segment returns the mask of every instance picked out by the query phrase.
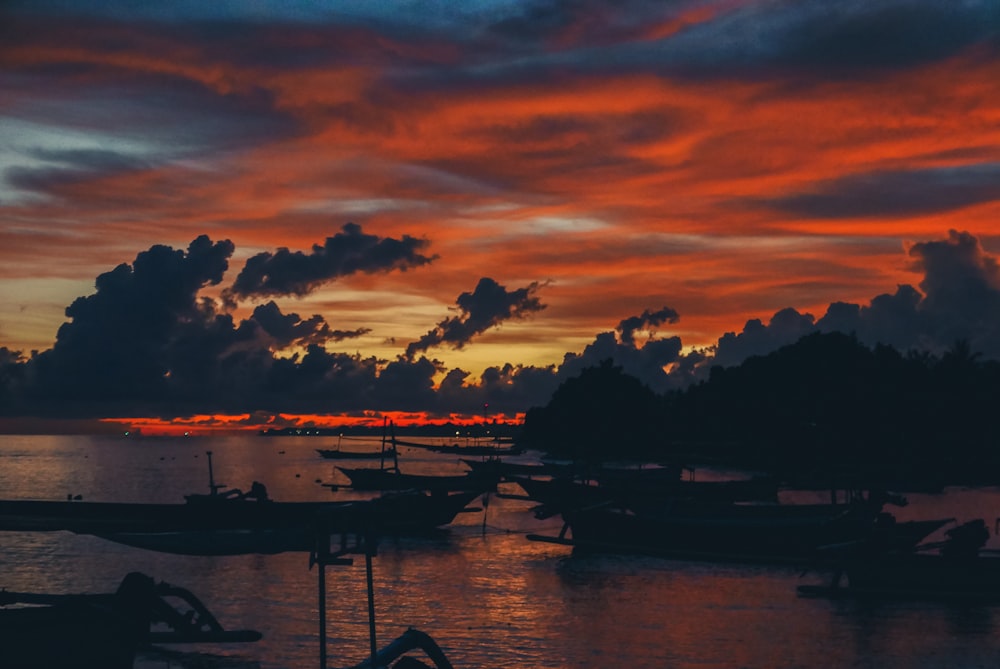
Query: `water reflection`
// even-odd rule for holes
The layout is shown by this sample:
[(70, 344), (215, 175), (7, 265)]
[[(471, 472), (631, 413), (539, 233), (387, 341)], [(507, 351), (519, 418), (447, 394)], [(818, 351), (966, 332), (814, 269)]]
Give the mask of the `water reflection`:
[[(995, 607), (799, 599), (795, 586), (823, 577), (789, 569), (685, 562), (644, 557), (575, 555), (562, 546), (527, 542), (524, 533), (555, 534), (559, 520), (536, 521), (528, 511), (530, 504), (493, 497), (487, 510), (485, 532), (482, 513), (462, 515), (450, 531), (434, 537), (383, 540), (374, 563), (378, 636), (386, 642), (413, 625), (431, 634), (459, 667), (629, 667), (635, 669), (843, 667), (920, 668), (992, 666), (1000, 655)], [(0, 588), (65, 592), (112, 591), (127, 571), (138, 570), (196, 592), (222, 621), (262, 631), (265, 639), (251, 647), (214, 646), (185, 649), (170, 660), (145, 658), (146, 666), (176, 666), (214, 658), (227, 667), (273, 669), (317, 666), (318, 649), (317, 571), (309, 569), (306, 555), (191, 557), (160, 554), (121, 546), (95, 538), (61, 533), (0, 533)], [(315, 481), (332, 481), (336, 470), (316, 454), (317, 440), (248, 438), (149, 440), (8, 437), (0, 439), (0, 493), (7, 498), (63, 499), (70, 490), (94, 501), (181, 501), (184, 494), (208, 491), (206, 450), (213, 450), (216, 481), (245, 489), (255, 480), (265, 482), (273, 499), (293, 501), (341, 499)], [(330, 665), (349, 665), (365, 658), (369, 644), (363, 559), (352, 565), (327, 569)], [(949, 495), (917, 497), (900, 513), (903, 519), (929, 513), (991, 519), (1000, 497), (997, 491), (949, 491)], [(462, 471), (455, 459), (404, 451), (402, 466), (415, 473)]]

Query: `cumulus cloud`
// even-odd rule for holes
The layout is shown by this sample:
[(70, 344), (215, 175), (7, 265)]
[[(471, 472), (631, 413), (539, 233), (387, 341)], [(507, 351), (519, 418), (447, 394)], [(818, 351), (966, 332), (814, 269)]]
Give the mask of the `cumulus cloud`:
[(490, 277), (482, 277), (473, 292), (464, 292), (456, 300), (460, 315), (443, 320), (417, 341), (410, 344), (406, 350), (406, 357), (411, 358), (417, 353), (442, 344), (447, 344), (459, 349), (463, 347), (477, 335), (508, 320), (524, 318), (545, 308), (536, 294), (541, 286), (537, 281), (525, 287), (510, 291)]
[(969, 233), (951, 230), (947, 239), (914, 243), (908, 248), (913, 270), (924, 274), (917, 288), (907, 284), (898, 286), (895, 292), (876, 296), (866, 305), (838, 302), (829, 305), (824, 315), (817, 320), (809, 313), (800, 313), (791, 307), (778, 311), (766, 325), (759, 319), (748, 320), (742, 331), (723, 334), (702, 365), (734, 366), (753, 355), (763, 355), (815, 331), (852, 333), (866, 345), (885, 344), (904, 351), (918, 350), (939, 354), (949, 349), (959, 340), (968, 342), (972, 351), (994, 359), (1000, 358), (1000, 266), (995, 258), (986, 253), (977, 238)]
[(431, 263), (437, 256), (427, 256), (420, 253), (430, 242), (405, 235), (400, 240), (363, 233), (360, 225), (347, 222), (339, 233), (326, 239), (323, 245), (314, 245), (310, 254), (282, 248), (273, 253), (265, 252), (249, 258), (226, 295), (236, 299), (286, 295), (303, 296), (321, 285), (355, 273), (382, 273), (397, 270), (403, 271)]
[(251, 320), (258, 324), (276, 343), (279, 348), (286, 348), (293, 345), (320, 344), (340, 341), (361, 336), (370, 332), (370, 328), (360, 328), (352, 331), (332, 330), (321, 316), (316, 315), (304, 320), (296, 313), (283, 314), (276, 302), (270, 301), (254, 309)]
[[(970, 233), (952, 231), (946, 239), (913, 243), (906, 249), (914, 270), (923, 274), (918, 286), (902, 285), (863, 304), (834, 302), (820, 319), (792, 308), (781, 309), (768, 320), (750, 319), (740, 332), (725, 333), (713, 348), (682, 353), (681, 338), (652, 333), (657, 326), (678, 321), (678, 312), (667, 306), (620, 319), (615, 330), (599, 333), (582, 351), (566, 353), (560, 364), (541, 367), (502, 363), (485, 369), (479, 377), (414, 353), (390, 361), (329, 350), (329, 344), (364, 332), (333, 330), (321, 317), (284, 313), (273, 301), (259, 306), (239, 323), (199, 291), (221, 283), (234, 249), (232, 243), (198, 236), (185, 251), (157, 245), (98, 277), (93, 294), (73, 301), (52, 349), (29, 356), (0, 347), (0, 415), (77, 417), (144, 416), (173, 417), (207, 413), (250, 414), (265, 417), (301, 413), (358, 414), (369, 411), (404, 410), (442, 416), (481, 413), (484, 405), (509, 415), (546, 403), (560, 383), (608, 360), (659, 393), (700, 380), (712, 365), (733, 366), (753, 355), (762, 355), (818, 330), (854, 333), (862, 342), (943, 353), (961, 339), (987, 358), (1000, 359), (1000, 265)], [(537, 283), (512, 291), (485, 277), (474, 290), (457, 298), (461, 315), (441, 322), (425, 341), (458, 345), (509, 318), (520, 318), (542, 310)], [(652, 334), (641, 339), (635, 334), (646, 329)], [(280, 355), (289, 346), (297, 352)]]
[(645, 310), (640, 316), (636, 316), (624, 319), (619, 323), (618, 328), (623, 343), (630, 344), (634, 344), (634, 340), (635, 332), (645, 328), (654, 328), (664, 323), (676, 323), (680, 318), (678, 313), (669, 307), (665, 307), (657, 311)]
[(559, 382), (583, 372), (584, 368), (597, 366), (609, 360), (625, 372), (639, 379), (654, 391), (661, 392), (677, 387), (678, 377), (670, 374), (668, 369), (681, 361), (682, 340), (677, 336), (661, 338), (652, 333), (640, 346), (635, 337), (636, 332), (645, 328), (653, 328), (664, 323), (676, 323), (681, 316), (673, 309), (666, 306), (656, 311), (644, 310), (642, 314), (625, 318), (620, 321), (616, 330), (601, 333), (579, 353), (567, 353), (556, 372), (556, 377)]
[[(445, 416), (458, 412), (478, 413), (486, 401), (509, 415), (546, 401), (556, 381), (555, 369), (505, 365), (485, 371), (477, 383), (461, 370), (445, 370), (440, 362), (423, 357), (386, 360), (327, 349), (333, 343), (367, 333), (366, 327), (351, 331), (332, 329), (321, 317), (284, 313), (273, 300), (258, 306), (246, 320), (237, 321), (215, 301), (200, 295), (201, 289), (221, 284), (234, 250), (233, 243), (200, 236), (185, 251), (158, 244), (96, 278), (95, 292), (72, 302), (53, 348), (26, 358), (19, 352), (0, 347), (0, 415), (72, 418), (120, 416), (173, 418), (198, 414), (250, 414), (272, 423), (277, 414), (359, 414), (370, 411), (405, 410)], [(463, 326), (466, 333), (508, 317), (520, 317), (543, 308), (534, 295), (537, 285), (510, 292), (488, 280), (477, 291), (460, 296), (458, 303), (468, 321)], [(446, 382), (437, 388), (435, 379), (446, 371)]]

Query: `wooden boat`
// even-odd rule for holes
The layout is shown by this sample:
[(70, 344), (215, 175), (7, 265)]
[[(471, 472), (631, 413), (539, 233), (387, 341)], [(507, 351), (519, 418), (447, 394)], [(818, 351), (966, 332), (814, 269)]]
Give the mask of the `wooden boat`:
[(495, 490), (500, 477), (489, 473), (470, 472), (457, 475), (427, 475), (402, 473), (396, 467), (388, 468), (348, 468), (336, 467), (350, 480), (351, 486), (354, 490), (379, 491), (418, 490), (444, 492), (467, 491), (477, 491), (481, 493)]
[(384, 452), (380, 451), (355, 451), (338, 449), (315, 449), (320, 456), (325, 459), (350, 460), (391, 458), (396, 456), (396, 450), (393, 448), (388, 449)]
[(124, 578), (114, 594), (46, 594), (0, 591), (0, 665), (6, 669), (47, 669), (53, 667), (100, 667), (104, 669), (132, 669), (137, 649), (151, 644), (255, 642), (261, 638), (260, 633), (252, 630), (226, 631), (200, 600), (187, 590), (161, 582), (157, 584), (148, 576), (134, 571)]
[(380, 450), (372, 451), (357, 451), (345, 450), (341, 448), (341, 444), (342, 438), (338, 438), (337, 447), (334, 449), (315, 449), (319, 455), (325, 459), (351, 460), (364, 459), (378, 459), (395, 458), (397, 454), (396, 448), (386, 443), (385, 435), (383, 438)]
[(127, 545), (172, 553), (199, 555), (220, 555), (309, 551), (314, 547), (317, 534), (369, 533), (383, 535), (426, 532), (448, 524), (477, 497), (480, 491), (437, 495), (408, 491), (373, 499), (344, 502), (283, 502), (228, 499), (223, 495), (192, 496), (183, 504), (117, 503), (66, 501), (0, 500), (0, 531), (66, 531), (97, 536)]
[(823, 546), (864, 542), (877, 537), (896, 546), (913, 546), (950, 520), (940, 520), (897, 523), (891, 515), (881, 513), (867, 505), (708, 504), (694, 501), (680, 501), (658, 512), (637, 512), (608, 505), (601, 505), (562, 512), (565, 525), (559, 537), (528, 536), (535, 540), (563, 543), (587, 550), (665, 555), (670, 557), (758, 562), (799, 562), (815, 558)]
[(611, 504), (639, 511), (655, 511), (667, 504), (677, 504), (681, 500), (698, 500), (720, 504), (751, 501), (760, 502), (777, 501), (777, 480), (768, 478), (756, 478), (743, 480), (701, 481), (667, 478), (660, 481), (655, 477), (651, 480), (642, 474), (632, 479), (616, 473), (608, 483), (594, 484), (569, 478), (537, 479), (510, 475), (506, 480), (513, 482), (523, 489), (528, 497), (542, 505), (542, 513), (546, 515), (602, 504)]
[(473, 472), (489, 473), (497, 476), (503, 480), (509, 480), (515, 477), (560, 476), (572, 475), (575, 470), (574, 466), (569, 464), (543, 462), (539, 463), (516, 463), (507, 461), (497, 457), (487, 457), (480, 460), (461, 458), (462, 462)]
[(421, 449), (439, 453), (458, 454), (468, 456), (477, 455), (488, 456), (513, 455), (522, 453), (523, 449), (513, 444), (506, 446), (501, 446), (501, 442), (493, 441), (486, 443), (479, 442), (469, 445), (463, 445), (455, 443), (449, 445), (439, 444), (428, 444), (424, 443), (398, 440), (392, 440), (395, 445)]
[[(896, 550), (879, 547), (875, 550), (852, 551), (828, 564), (834, 575), (829, 585), (805, 585), (798, 588), (799, 593), (806, 596), (921, 599), (982, 602), (1000, 602), (1000, 558), (984, 556), (982, 549), (989, 534), (982, 520), (975, 520), (947, 531), (948, 539), (941, 543), (917, 546), (907, 550)], [(846, 585), (841, 582), (846, 575)]]

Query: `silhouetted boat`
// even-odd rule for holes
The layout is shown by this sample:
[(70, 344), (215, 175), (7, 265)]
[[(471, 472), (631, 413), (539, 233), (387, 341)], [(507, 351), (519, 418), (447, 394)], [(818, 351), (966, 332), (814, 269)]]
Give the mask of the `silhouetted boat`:
[(668, 503), (690, 500), (698, 500), (720, 504), (751, 501), (762, 502), (777, 501), (777, 480), (765, 477), (740, 480), (698, 481), (638, 474), (631, 477), (617, 472), (614, 476), (603, 479), (612, 482), (599, 484), (562, 477), (541, 479), (511, 476), (506, 479), (519, 485), (528, 497), (541, 505), (538, 515), (543, 516), (596, 505), (609, 504), (638, 511), (656, 510)]
[(862, 503), (840, 505), (830, 504), (721, 504), (679, 500), (657, 511), (638, 512), (609, 505), (600, 505), (563, 511), (564, 527), (559, 537), (529, 536), (535, 540), (563, 543), (586, 550), (664, 555), (673, 557), (761, 562), (799, 562), (814, 558), (823, 546), (868, 541), (878, 536), (884, 541), (900, 547), (911, 547), (950, 520), (898, 522), (888, 513), (879, 513), (880, 507)]
[[(831, 585), (803, 585), (798, 588), (801, 595), (812, 596), (866, 598), (926, 599), (987, 602), (1000, 602), (1000, 558), (983, 556), (982, 551), (989, 534), (982, 520), (975, 520), (948, 530), (946, 541), (935, 544), (917, 546), (906, 550), (884, 549), (851, 551), (827, 565), (834, 571)], [(840, 582), (846, 576), (846, 585)], [(931, 554), (928, 550), (940, 551)]]
[[(226, 631), (208, 610), (190, 591), (163, 583), (155, 584), (152, 578), (137, 572), (126, 575), (114, 594), (46, 594), (0, 591), (0, 648), (0, 667), (7, 669), (46, 669), (60, 667), (92, 667), (104, 669), (132, 669), (137, 649), (153, 644), (254, 642), (261, 638), (260, 633), (252, 630)], [(182, 611), (175, 602), (189, 608)]]
[(433, 532), (451, 523), (460, 512), (481, 510), (468, 507), (481, 493), (474, 491), (433, 494), (415, 490), (387, 493), (375, 499), (340, 503), (335, 507), (317, 510), (312, 519), (283, 526), (260, 528), (226, 528), (222, 529), (139, 532), (134, 531), (99, 534), (103, 538), (125, 545), (161, 552), (190, 555), (274, 554), (284, 552), (308, 552), (315, 549), (317, 538), (335, 534), (368, 534), (379, 536), (423, 535)]
[(325, 459), (348, 459), (352, 460), (363, 459), (377, 459), (394, 458), (397, 454), (395, 447), (387, 445), (384, 436), (380, 449), (373, 451), (357, 451), (345, 450), (341, 448), (342, 437), (338, 437), (337, 447), (334, 449), (315, 449), (319, 455)]
[(365, 491), (385, 491), (422, 490), (435, 492), (464, 491), (477, 491), (481, 493), (495, 490), (499, 479), (495, 474), (471, 472), (457, 475), (436, 475), (406, 474), (401, 472), (396, 468), (348, 468), (336, 467), (349, 479), (353, 489)]
[(431, 444), (393, 439), (394, 445), (422, 449), (439, 453), (459, 454), (469, 456), (473, 455), (494, 456), (519, 454), (523, 452), (522, 448), (514, 444), (502, 447), (501, 442), (493, 440), (488, 443), (477, 442), (473, 444), (462, 445), (457, 442), (449, 445), (439, 444)]
[(526, 477), (572, 475), (575, 471), (574, 465), (569, 464), (544, 462), (538, 463), (520, 463), (510, 462), (497, 457), (489, 457), (479, 460), (463, 458), (461, 460), (472, 472), (488, 473), (496, 476), (504, 480), (514, 477)]
[[(493, 472), (468, 472), (456, 475), (408, 474), (400, 472), (398, 456), (394, 456), (392, 465), (387, 464), (384, 460), (379, 468), (352, 468), (336, 466), (348, 478), (353, 489), (364, 491), (386, 491), (421, 490), (434, 492), (477, 491), (481, 493), (495, 490), (500, 477)], [(387, 421), (390, 443), (395, 452), (400, 443), (408, 444), (410, 442), (400, 442), (395, 438), (393, 424)]]
[(217, 490), (213, 481), (211, 494), (187, 496), (184, 504), (129, 503), (64, 501), (0, 500), (0, 531), (66, 531), (97, 536), (128, 545), (166, 552), (197, 555), (221, 555), (313, 550), (317, 534), (369, 533), (379, 535), (426, 532), (448, 524), (483, 491), (457, 492), (453, 494), (427, 494), (414, 489), (370, 499), (340, 502), (276, 502), (268, 497), (262, 485), (255, 482), (250, 493), (231, 496)]
[(394, 448), (387, 449), (385, 452), (375, 451), (357, 451), (343, 450), (339, 449), (315, 449), (318, 454), (325, 459), (352, 460), (390, 458), (395, 456), (396, 452)]

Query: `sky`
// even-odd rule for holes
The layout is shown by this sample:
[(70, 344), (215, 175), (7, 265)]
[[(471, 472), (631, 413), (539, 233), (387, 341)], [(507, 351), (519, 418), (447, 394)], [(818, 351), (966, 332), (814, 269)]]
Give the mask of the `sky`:
[(516, 419), (585, 367), (610, 359), (660, 393), (705, 377), (712, 364), (733, 365), (818, 330), (854, 332), (863, 342), (939, 352), (964, 339), (985, 358), (1000, 358), (1000, 5), (989, 1), (495, 0), (452, 2), (6, 0), (0, 10), (0, 430), (17, 430), (33, 421), (118, 419), (127, 424), (274, 427), (335, 417), (342, 421)]

